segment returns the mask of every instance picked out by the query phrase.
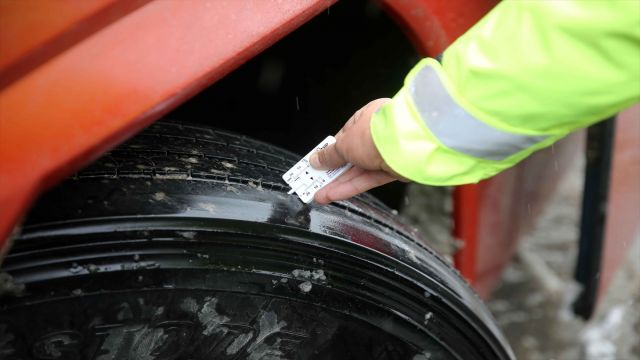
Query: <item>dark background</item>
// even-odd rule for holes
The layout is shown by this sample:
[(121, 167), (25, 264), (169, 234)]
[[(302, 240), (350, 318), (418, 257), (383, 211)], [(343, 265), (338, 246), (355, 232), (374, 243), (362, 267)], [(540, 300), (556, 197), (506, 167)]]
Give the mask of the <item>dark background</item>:
[[(391, 97), (401, 88), (405, 75), (420, 58), (398, 26), (373, 2), (349, 0), (339, 2), (259, 55), (191, 99), (167, 116), (172, 119), (209, 125), (243, 134), (280, 146), (303, 155), (329, 134), (335, 134), (353, 113), (368, 102), (379, 97)], [(397, 182), (373, 193), (394, 208), (399, 208), (405, 186)]]

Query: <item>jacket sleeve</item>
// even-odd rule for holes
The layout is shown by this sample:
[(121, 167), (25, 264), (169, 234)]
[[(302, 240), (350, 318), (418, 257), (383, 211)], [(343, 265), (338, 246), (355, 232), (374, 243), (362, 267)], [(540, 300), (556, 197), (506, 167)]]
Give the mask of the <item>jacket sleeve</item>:
[(514, 165), (535, 151), (550, 145), (570, 132), (608, 117), (640, 100), (640, 2), (623, 0), (599, 1), (572, 0), (560, 1), (507, 1), (502, 2), (444, 52), (441, 63), (433, 59), (424, 59), (409, 73), (401, 90), (372, 117), (371, 130), (375, 144), (387, 164), (400, 175), (420, 183), (435, 185), (453, 185), (477, 182)]

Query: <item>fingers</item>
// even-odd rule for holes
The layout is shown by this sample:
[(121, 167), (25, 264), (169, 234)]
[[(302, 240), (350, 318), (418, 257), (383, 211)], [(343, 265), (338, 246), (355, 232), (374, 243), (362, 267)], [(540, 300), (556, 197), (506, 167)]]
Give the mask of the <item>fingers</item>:
[(335, 143), (334, 143), (321, 150), (319, 150), (312, 154), (309, 160), (311, 166), (316, 169), (321, 170), (329, 170), (337, 168), (347, 163), (346, 159), (344, 157), (338, 149)]
[(353, 167), (352, 167), (332, 182), (334, 184), (345, 182), (350, 180), (358, 176), (367, 171), (367, 170), (355, 166)]
[(362, 171), (359, 173), (355, 171), (350, 175), (357, 174), (349, 180), (337, 181), (328, 185), (316, 193), (315, 197), (315, 201), (321, 204), (327, 204), (333, 201), (337, 201), (347, 199), (376, 187), (380, 186), (393, 181), (395, 178), (391, 175), (383, 171)]
[(348, 162), (366, 169), (373, 170), (379, 170), (381, 159), (371, 137), (370, 126), (371, 116), (375, 112), (385, 103), (391, 99), (382, 98), (372, 101), (354, 113), (342, 128), (336, 135), (336, 143), (314, 153), (309, 159), (312, 167), (319, 170), (328, 170), (336, 168)]

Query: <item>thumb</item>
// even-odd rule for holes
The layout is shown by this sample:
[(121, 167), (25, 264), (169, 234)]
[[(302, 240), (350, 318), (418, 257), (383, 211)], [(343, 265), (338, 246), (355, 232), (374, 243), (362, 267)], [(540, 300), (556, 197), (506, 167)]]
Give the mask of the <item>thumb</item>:
[(314, 168), (318, 170), (329, 170), (334, 169), (343, 165), (347, 162), (343, 155), (339, 151), (335, 143), (330, 145), (323, 149), (317, 151), (312, 154), (309, 159), (310, 165)]

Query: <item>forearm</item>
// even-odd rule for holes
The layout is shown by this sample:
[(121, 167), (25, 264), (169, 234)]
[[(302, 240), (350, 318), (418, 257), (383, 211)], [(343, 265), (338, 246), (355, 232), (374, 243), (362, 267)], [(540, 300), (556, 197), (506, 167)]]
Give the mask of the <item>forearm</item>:
[(423, 60), (409, 75), (402, 90), (374, 116), (371, 126), (372, 136), (383, 158), (398, 174), (419, 182), (436, 185), (449, 185), (476, 182), (512, 166), (533, 152), (551, 144), (571, 131), (609, 116), (637, 101), (640, 95), (640, 6), (637, 2), (559, 1), (505, 1), (445, 51), (441, 65), (434, 60)]

